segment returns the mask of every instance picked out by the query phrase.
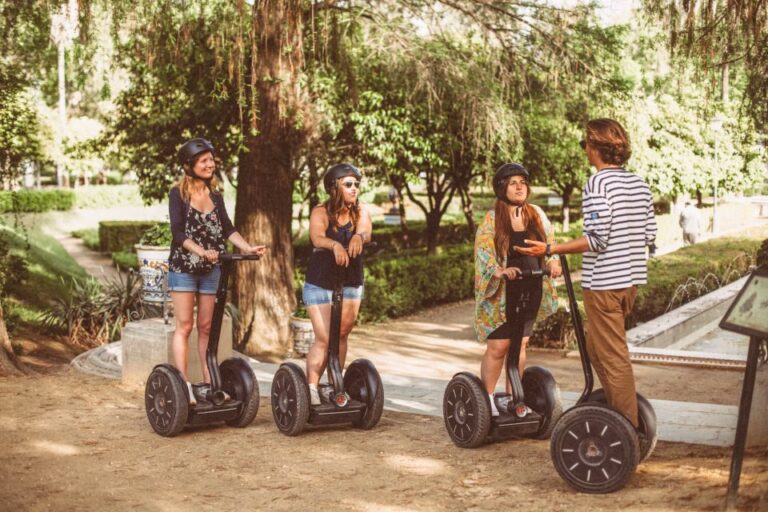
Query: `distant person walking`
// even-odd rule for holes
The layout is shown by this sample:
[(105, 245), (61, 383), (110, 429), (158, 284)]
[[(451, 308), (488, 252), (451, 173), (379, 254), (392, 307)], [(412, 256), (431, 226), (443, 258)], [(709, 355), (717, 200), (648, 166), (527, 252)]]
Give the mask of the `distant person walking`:
[(684, 207), (679, 216), (679, 224), (683, 231), (683, 239), (685, 245), (691, 245), (695, 244), (699, 241), (700, 233), (700, 210), (694, 205), (690, 201), (686, 201)]

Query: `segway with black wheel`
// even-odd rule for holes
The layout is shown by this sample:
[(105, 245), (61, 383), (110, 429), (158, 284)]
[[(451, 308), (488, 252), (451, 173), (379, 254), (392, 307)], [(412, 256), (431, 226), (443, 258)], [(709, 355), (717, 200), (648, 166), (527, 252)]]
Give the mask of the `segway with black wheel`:
[(452, 441), (458, 446), (464, 448), (475, 448), (490, 440), (497, 440), (510, 437), (526, 437), (545, 439), (550, 436), (553, 426), (562, 413), (562, 403), (559, 389), (552, 374), (543, 367), (533, 366), (526, 368), (522, 380), (519, 374), (519, 364), (525, 319), (530, 318), (534, 308), (538, 308), (538, 303), (534, 304), (531, 298), (533, 287), (541, 287), (541, 277), (549, 274), (549, 269), (539, 270), (523, 270), (521, 278), (507, 283), (511, 287), (507, 302), (507, 318), (513, 330), (508, 354), (506, 360), (506, 373), (512, 388), (512, 394), (499, 393), (494, 396), (499, 415), (492, 416), (489, 398), (482, 380), (472, 373), (464, 372), (455, 375), (446, 388), (443, 401), (443, 416), (446, 429)]
[(586, 347), (586, 340), (566, 257), (560, 256), (585, 382), (585, 388), (576, 405), (564, 413), (554, 427), (551, 438), (550, 452), (555, 468), (562, 478), (578, 491), (590, 493), (609, 493), (623, 488), (634, 473), (638, 464), (652, 454), (657, 440), (655, 412), (649, 402), (641, 395), (637, 394), (638, 404), (639, 428), (635, 429), (628, 418), (609, 407), (603, 390), (593, 390), (594, 378), (591, 364)]
[(350, 364), (346, 372), (342, 372), (339, 355), (340, 330), (343, 300), (344, 267), (337, 266), (334, 281), (327, 361), (328, 384), (319, 384), (318, 389), (321, 400), (321, 405), (311, 405), (307, 379), (302, 368), (293, 362), (283, 363), (274, 376), (271, 392), (273, 417), (278, 429), (285, 435), (296, 436), (303, 432), (306, 426), (351, 424), (362, 429), (371, 429), (377, 425), (382, 415), (384, 400), (383, 385), (379, 374), (372, 362), (366, 359), (357, 359)]
[(248, 362), (238, 357), (229, 358), (219, 365), (217, 357), (218, 347), (225, 309), (228, 281), (234, 262), (260, 259), (255, 255), (237, 255), (223, 254), (218, 257), (221, 264), (221, 275), (217, 290), (209, 341), (206, 354), (206, 362), (211, 379), (211, 384), (194, 384), (193, 388), (197, 404), (193, 406), (189, 403), (188, 389), (183, 374), (172, 364), (162, 364), (155, 366), (147, 381), (145, 389), (145, 409), (151, 426), (160, 435), (170, 437), (177, 435), (187, 426), (212, 424), (222, 422), (235, 427), (244, 427), (250, 424), (257, 415), (260, 397), (257, 379)]

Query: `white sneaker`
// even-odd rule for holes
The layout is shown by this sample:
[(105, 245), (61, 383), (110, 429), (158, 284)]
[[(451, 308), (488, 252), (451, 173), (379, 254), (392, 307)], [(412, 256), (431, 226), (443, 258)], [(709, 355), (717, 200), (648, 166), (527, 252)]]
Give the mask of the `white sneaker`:
[(194, 393), (192, 385), (189, 381), (186, 382), (187, 386), (189, 399), (188, 405), (193, 406), (197, 405), (197, 403)]
[(489, 394), (490, 403), (491, 409), (491, 415), (494, 416), (499, 416), (499, 411), (496, 405), (495, 401), (494, 394)]
[(315, 406), (321, 404), (321, 401), (318, 390), (316, 386), (310, 385), (309, 387), (310, 401), (311, 405)]

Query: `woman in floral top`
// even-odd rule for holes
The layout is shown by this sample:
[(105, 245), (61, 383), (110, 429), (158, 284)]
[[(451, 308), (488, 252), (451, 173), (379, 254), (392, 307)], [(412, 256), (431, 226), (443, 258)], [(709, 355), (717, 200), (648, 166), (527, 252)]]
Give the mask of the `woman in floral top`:
[(225, 252), (227, 239), (244, 254), (262, 255), (265, 251), (265, 246), (252, 246), (236, 231), (226, 211), (223, 197), (219, 190), (219, 184), (215, 174), (214, 148), (207, 140), (198, 138), (187, 141), (179, 150), (179, 163), (183, 166), (184, 174), (177, 185), (172, 188), (169, 194), (169, 212), (173, 237), (169, 262), (168, 288), (173, 302), (176, 325), (172, 342), (174, 364), (182, 373), (187, 381), (190, 405), (197, 405), (190, 383), (187, 378), (187, 354), (188, 340), (194, 324), (194, 305), (197, 300), (198, 351), (205, 383), (210, 383), (210, 377), (206, 363), (206, 354), (220, 272), (218, 262), (219, 254)]
[[(523, 245), (526, 238), (553, 243), (554, 234), (551, 224), (542, 209), (526, 202), (531, 190), (528, 184), (529, 173), (521, 164), (507, 163), (498, 168), (493, 179), (494, 191), (497, 197), (494, 210), (488, 212), (476, 235), (475, 244), (475, 296), (476, 300), (475, 327), (479, 340), (487, 343), (481, 366), (481, 378), (489, 395), (492, 415), (499, 415), (493, 394), (511, 343), (512, 329), (506, 317), (507, 292), (511, 288), (506, 281), (517, 279), (525, 269), (542, 269), (546, 264), (554, 278), (562, 273), (557, 259), (534, 258), (522, 256), (514, 251), (513, 247)], [(531, 299), (542, 304), (542, 309), (549, 313), (556, 311), (557, 304), (553, 283), (546, 277)], [(535, 318), (515, 319), (524, 322), (523, 336), (520, 354), (519, 371), (522, 377), (525, 366), (525, 348), (532, 331)], [(507, 391), (511, 394), (511, 385), (507, 381)]]

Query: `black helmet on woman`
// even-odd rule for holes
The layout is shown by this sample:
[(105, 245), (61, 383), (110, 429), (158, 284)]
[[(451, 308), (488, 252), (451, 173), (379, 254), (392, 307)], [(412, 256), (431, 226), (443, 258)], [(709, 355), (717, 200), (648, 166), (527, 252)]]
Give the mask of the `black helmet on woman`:
[(521, 176), (528, 180), (530, 176), (526, 168), (520, 164), (516, 163), (505, 163), (497, 168), (492, 182), (495, 195), (500, 200), (510, 204), (506, 194), (506, 185), (510, 177), (515, 176)]
[(362, 179), (362, 174), (358, 168), (351, 164), (347, 163), (340, 163), (329, 168), (323, 177), (323, 182), (325, 190), (330, 195), (335, 188), (338, 179), (349, 176), (353, 176), (359, 180)]
[(192, 177), (198, 177), (193, 174), (192, 165), (194, 158), (203, 153), (208, 152), (215, 154), (215, 150), (211, 142), (203, 138), (193, 138), (184, 143), (178, 150), (178, 161), (184, 168), (186, 174)]

